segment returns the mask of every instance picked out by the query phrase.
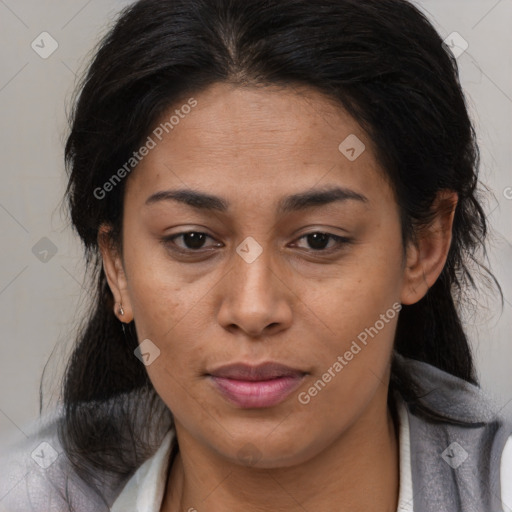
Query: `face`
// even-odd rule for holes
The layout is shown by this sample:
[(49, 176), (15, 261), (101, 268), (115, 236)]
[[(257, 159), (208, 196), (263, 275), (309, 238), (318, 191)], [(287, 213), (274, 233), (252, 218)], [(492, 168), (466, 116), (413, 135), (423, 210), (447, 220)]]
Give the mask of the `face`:
[[(423, 292), (412, 282), (417, 252), (404, 259), (398, 205), (375, 156), (371, 140), (350, 116), (319, 93), (309, 89), (244, 88), (218, 84), (193, 97), (198, 104), (183, 113), (168, 135), (151, 135), (156, 143), (126, 180), (122, 257), (103, 251), (111, 290), (125, 311), (122, 321), (135, 320), (137, 334), (150, 363), (146, 368), (155, 389), (173, 413), (180, 442), (188, 440), (229, 460), (266, 467), (288, 466), (312, 458), (357, 425), (368, 425), (385, 409), (389, 364), (400, 303), (415, 302)], [(284, 365), (262, 367), (267, 373), (254, 372), (249, 368), (265, 363)], [(161, 121), (166, 122), (180, 105), (168, 111)], [(237, 363), (247, 366), (226, 370), (221, 367)]]

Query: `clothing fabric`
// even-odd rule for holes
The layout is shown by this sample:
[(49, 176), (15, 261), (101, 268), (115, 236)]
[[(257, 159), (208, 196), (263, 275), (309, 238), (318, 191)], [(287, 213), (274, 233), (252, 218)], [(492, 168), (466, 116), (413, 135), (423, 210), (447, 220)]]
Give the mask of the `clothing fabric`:
[[(398, 416), (400, 479), (398, 512), (512, 512), (512, 420), (496, 413), (488, 398), (479, 388), (427, 364), (402, 357), (395, 353), (395, 361), (412, 379), (419, 397), (414, 403), (408, 402), (398, 392), (394, 395)], [(165, 490), (169, 458), (176, 441), (174, 429), (159, 436), (153, 453), (131, 474), (115, 477), (100, 474), (96, 475), (102, 483), (102, 497), (93, 491), (74, 471), (58, 439), (57, 430), (61, 415), (57, 412), (39, 423), (26, 440), (14, 446), (0, 457), (0, 512), (62, 512), (72, 510), (79, 512), (159, 512)], [(444, 420), (424, 415), (425, 411), (445, 416)], [(116, 401), (135, 399), (129, 393)]]
[[(129, 481), (112, 507), (112, 512), (159, 512), (164, 495), (167, 476), (167, 464), (174, 439), (174, 432), (169, 432), (165, 437), (160, 447), (153, 457), (144, 463)], [(414, 498), (411, 469), (410, 437), (409, 420), (406, 407), (403, 401), (399, 399), (398, 407), (399, 415), (399, 453), (400, 475), (399, 498), (397, 512), (415, 512), (414, 505)], [(501, 463), (503, 503), (512, 504), (512, 437), (510, 437), (506, 444)], [(512, 510), (508, 506), (502, 508), (506, 512)]]
[[(129, 481), (112, 507), (112, 512), (159, 512), (163, 498), (167, 474), (167, 463), (171, 450), (175, 432), (169, 432), (165, 437), (160, 447), (153, 457), (143, 464)], [(399, 501), (397, 512), (413, 512), (413, 497), (409, 442), (409, 424), (405, 406), (402, 401), (399, 405), (399, 442), (400, 464), (400, 482)], [(512, 442), (510, 446), (512, 452)]]

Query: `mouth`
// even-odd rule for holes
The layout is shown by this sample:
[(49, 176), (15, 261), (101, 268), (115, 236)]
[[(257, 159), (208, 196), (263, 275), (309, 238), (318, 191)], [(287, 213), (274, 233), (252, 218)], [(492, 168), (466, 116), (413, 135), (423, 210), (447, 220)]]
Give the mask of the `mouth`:
[(240, 363), (223, 366), (206, 374), (216, 389), (229, 403), (240, 408), (262, 408), (275, 406), (282, 402), (295, 390), (299, 387), (307, 373), (278, 363), (269, 362), (254, 366)]

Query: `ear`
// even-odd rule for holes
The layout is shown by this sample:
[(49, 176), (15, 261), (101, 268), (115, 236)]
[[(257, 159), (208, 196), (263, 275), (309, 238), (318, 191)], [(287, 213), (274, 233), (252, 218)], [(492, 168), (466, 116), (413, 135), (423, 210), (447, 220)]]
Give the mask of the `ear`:
[(402, 304), (407, 305), (414, 304), (423, 298), (436, 281), (444, 268), (451, 244), (453, 220), (458, 200), (458, 196), (456, 192), (448, 190), (440, 190), (432, 206), (432, 211), (435, 212), (435, 217), (429, 225), (422, 228), (416, 236), (416, 240), (408, 244), (401, 297)]
[[(109, 286), (114, 298), (114, 313), (121, 322), (130, 323), (133, 319), (133, 314), (127, 286), (127, 281), (121, 256), (118, 249), (112, 239), (110, 225), (102, 224), (99, 229), (98, 234), (98, 243), (102, 256), (103, 266)], [(122, 306), (123, 315), (121, 313), (120, 306)]]

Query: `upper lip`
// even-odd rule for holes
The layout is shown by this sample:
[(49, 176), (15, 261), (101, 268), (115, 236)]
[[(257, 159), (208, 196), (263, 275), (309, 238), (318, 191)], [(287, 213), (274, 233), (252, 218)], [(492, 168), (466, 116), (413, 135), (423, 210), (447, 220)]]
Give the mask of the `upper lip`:
[(251, 365), (243, 363), (227, 364), (207, 373), (211, 376), (238, 380), (253, 381), (259, 381), (268, 380), (281, 377), (294, 377), (306, 375), (306, 372), (286, 366), (282, 364), (274, 362), (267, 362), (257, 365)]

